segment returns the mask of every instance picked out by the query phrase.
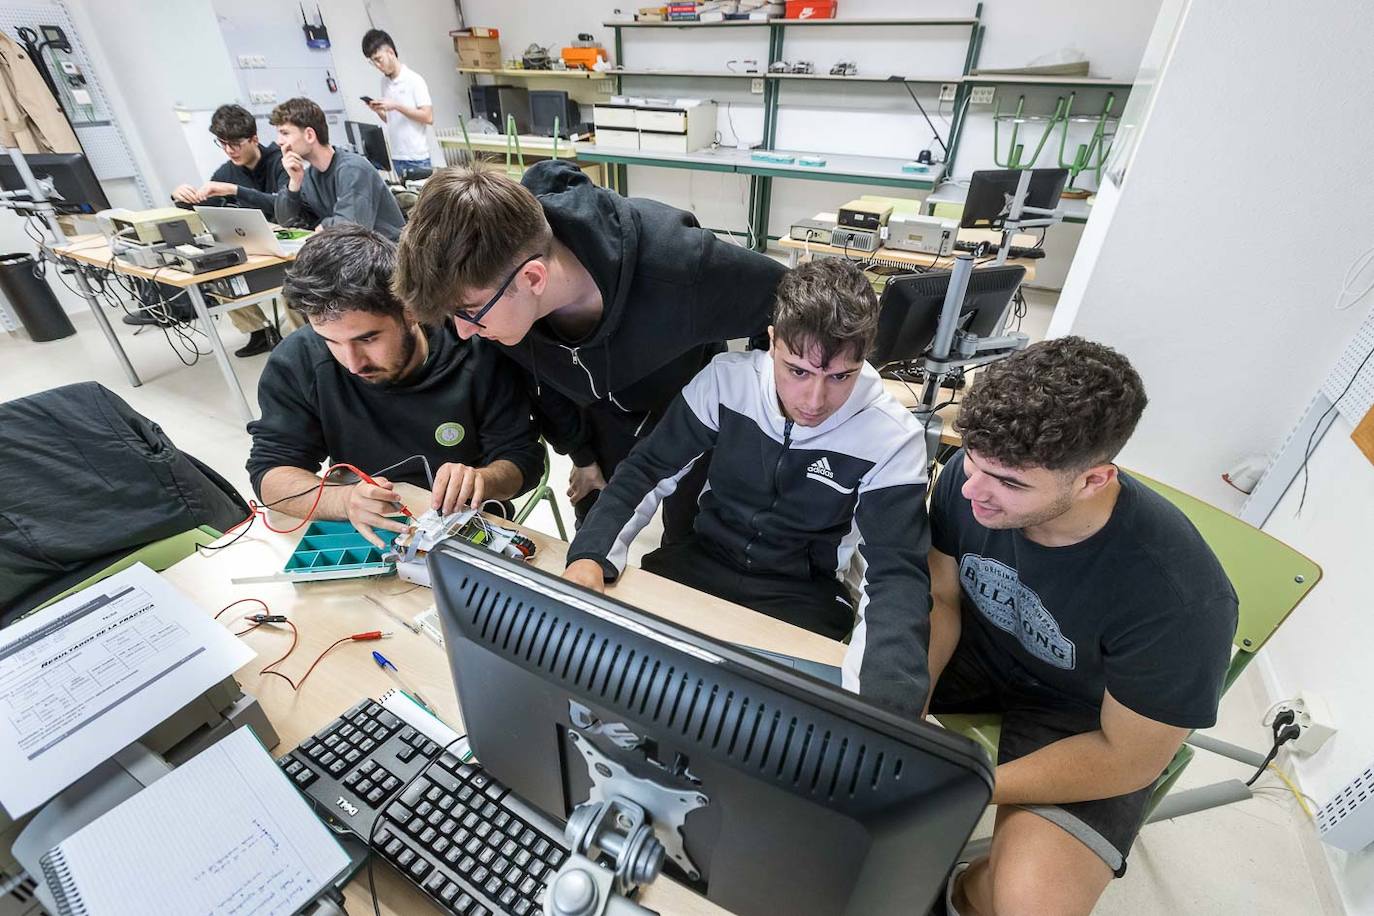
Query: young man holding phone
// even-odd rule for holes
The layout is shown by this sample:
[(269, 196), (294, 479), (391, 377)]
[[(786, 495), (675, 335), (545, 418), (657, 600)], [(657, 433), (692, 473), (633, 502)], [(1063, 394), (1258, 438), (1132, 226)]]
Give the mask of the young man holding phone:
[(362, 38), (362, 53), (383, 75), (380, 98), (361, 97), (386, 125), (393, 170), (399, 177), (412, 170), (432, 168), (427, 127), (433, 123), (432, 101), (426, 81), (412, 69), (400, 62), (394, 42), (388, 33), (379, 29), (371, 29)]

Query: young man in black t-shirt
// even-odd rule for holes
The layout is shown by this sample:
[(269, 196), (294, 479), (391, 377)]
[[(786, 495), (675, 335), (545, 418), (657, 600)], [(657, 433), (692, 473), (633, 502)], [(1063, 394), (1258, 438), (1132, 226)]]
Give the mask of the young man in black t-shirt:
[(1001, 712), (1002, 724), (993, 803), (999, 805), (990, 856), (955, 870), (947, 895), (947, 909), (962, 916), (1008, 912), (1089, 913), (1112, 877), (1122, 874), (1152, 786), (1190, 730), (1214, 725), (1237, 619), (1236, 595), (1215, 556), (1179, 509), (1111, 463), (1133, 431), (1147, 401), (1140, 378), (1124, 357), (1105, 346), (1070, 337), (1044, 342), (982, 370), (956, 421), (965, 446), (945, 467), (932, 491), (930, 569), (933, 599), (930, 666), (934, 686), (930, 712)]
[[(247, 426), (253, 441), (247, 468), (260, 500), (289, 515), (349, 520), (366, 539), (381, 544), (372, 529), (403, 530), (392, 516), (397, 500), (395, 481), (427, 486), (423, 455), (434, 473), (432, 507), (446, 514), (493, 500), (503, 503), (532, 488), (542, 474), (545, 454), (532, 421), (530, 402), (516, 368), (484, 341), (462, 341), (451, 324), (426, 328), (409, 317), (389, 287), (395, 263), (395, 245), (372, 230), (348, 224), (322, 229), (303, 245), (283, 284), (283, 297), (311, 323), (286, 339), (271, 354), (257, 388), (262, 417)], [(325, 488), (316, 506), (318, 470), (326, 456), (334, 463), (347, 462), (375, 479)]]

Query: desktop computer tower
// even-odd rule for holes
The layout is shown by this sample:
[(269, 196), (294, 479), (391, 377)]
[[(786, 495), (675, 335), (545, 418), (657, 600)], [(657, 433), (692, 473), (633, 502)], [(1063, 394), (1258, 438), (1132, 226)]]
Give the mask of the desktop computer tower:
[(572, 134), (588, 133), (588, 127), (582, 120), (578, 103), (570, 98), (566, 91), (558, 90), (532, 90), (529, 94), (532, 133), (539, 136), (553, 136), (555, 118), (558, 123), (558, 132), (560, 137), (567, 138)]
[(527, 89), (512, 85), (499, 84), (495, 85), (470, 85), (470, 99), (473, 116), (483, 118), (495, 125), (500, 132), (505, 133), (507, 116), (513, 116), (518, 133), (529, 133), (531, 128), (530, 94)]

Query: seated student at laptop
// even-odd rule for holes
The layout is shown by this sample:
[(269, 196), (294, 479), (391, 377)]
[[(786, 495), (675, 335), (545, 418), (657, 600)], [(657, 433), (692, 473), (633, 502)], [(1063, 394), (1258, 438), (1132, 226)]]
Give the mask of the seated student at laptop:
[(317, 104), (307, 98), (293, 98), (276, 106), (270, 117), (270, 123), (277, 128), (277, 141), (282, 150), (282, 164), (288, 176), (287, 186), (276, 195), (275, 220), (285, 226), (304, 225), (306, 211), (318, 215), (322, 226), (353, 223), (375, 231), (393, 241), (398, 240), (404, 221), (399, 206), (377, 171), (364, 157), (330, 145), (328, 125), (323, 112)]
[(1087, 914), (1113, 876), (1122, 874), (1152, 786), (1190, 730), (1213, 726), (1237, 620), (1237, 597), (1215, 556), (1179, 509), (1111, 463), (1131, 435), (1147, 402), (1141, 379), (1125, 357), (1109, 348), (1074, 336), (1043, 342), (982, 369), (955, 422), (965, 445), (945, 466), (931, 492), (931, 712), (997, 712), (1003, 715), (993, 803), (998, 805), (990, 856), (955, 870), (946, 909), (963, 916), (1012, 912)]
[[(305, 243), (287, 274), (282, 294), (311, 324), (286, 339), (270, 356), (257, 388), (262, 417), (247, 426), (253, 439), (247, 469), (260, 501), (297, 518), (305, 516), (315, 501), (322, 460), (350, 463), (376, 480), (324, 488), (313, 517), (349, 520), (368, 540), (378, 541), (371, 529), (403, 530), (394, 518), (397, 481), (428, 487), (424, 464), (411, 456), (424, 455), (435, 475), (432, 506), (446, 513), (490, 500), (506, 501), (530, 489), (542, 476), (545, 452), (533, 425), (529, 400), (516, 369), (486, 342), (460, 340), (451, 322), (429, 330), (409, 320), (389, 287), (395, 262), (395, 245), (371, 230), (345, 224), (321, 230)], [(335, 474), (332, 483), (350, 478)]]
[[(250, 112), (237, 104), (225, 104), (216, 109), (211, 118), (210, 129), (217, 146), (227, 154), (228, 160), (215, 171), (208, 182), (198, 187), (183, 183), (172, 192), (172, 197), (180, 203), (217, 206), (226, 205), (256, 208), (271, 218), (274, 213), (276, 194), (287, 187), (288, 177), (281, 163), (281, 152), (276, 144), (263, 145), (259, 142), (256, 121)], [(246, 357), (268, 352), (281, 338), (258, 305), (252, 305), (230, 310), (229, 315), (236, 329), (249, 334), (248, 344), (234, 352), (236, 356)], [(293, 320), (288, 310), (288, 323)]]
[[(695, 462), (709, 452), (707, 478), (691, 537), (645, 555), (642, 568), (835, 639), (852, 637), (844, 665), (844, 686), (916, 717), (921, 712), (929, 683), (926, 668), (929, 598), (925, 557), (928, 541), (925, 505), (926, 462), (922, 426), (885, 391), (876, 371), (863, 361), (877, 333), (878, 303), (870, 283), (856, 266), (840, 259), (806, 263), (785, 275), (777, 288), (769, 350), (717, 355), (675, 398), (655, 430), (621, 462), (571, 544), (565, 578), (598, 591), (622, 574), (631, 542)], [(865, 568), (855, 604), (841, 579), (856, 553)]]

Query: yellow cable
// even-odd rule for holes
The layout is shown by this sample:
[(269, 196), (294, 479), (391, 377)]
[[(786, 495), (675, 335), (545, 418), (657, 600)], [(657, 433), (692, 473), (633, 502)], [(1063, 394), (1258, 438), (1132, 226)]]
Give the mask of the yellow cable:
[(1267, 768), (1273, 771), (1282, 781), (1293, 795), (1303, 812), (1311, 819), (1315, 819), (1313, 812), (1306, 802), (1304, 795), (1297, 787), (1290, 777), (1282, 770), (1272, 763), (1270, 763)]

